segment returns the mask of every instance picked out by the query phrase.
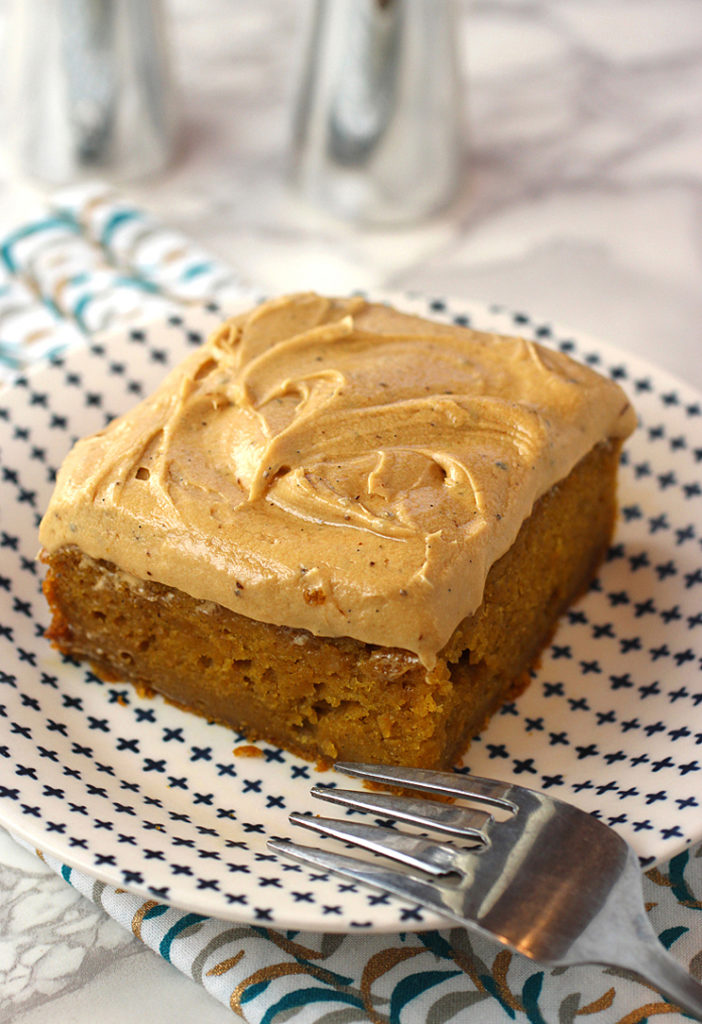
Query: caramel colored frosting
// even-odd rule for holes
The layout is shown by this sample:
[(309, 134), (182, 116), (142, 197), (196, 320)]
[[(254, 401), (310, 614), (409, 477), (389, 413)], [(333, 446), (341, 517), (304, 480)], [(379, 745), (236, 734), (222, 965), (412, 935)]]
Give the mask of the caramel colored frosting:
[(409, 650), (430, 666), (459, 623), (480, 605), (488, 569), (511, 545), (537, 499), (563, 478), (597, 442), (628, 436), (635, 424), (634, 412), (619, 386), (563, 355), (528, 341), (440, 325), (357, 299), (331, 299), (305, 293), (274, 300), (228, 322), (172, 372), (153, 395), (98, 434), (78, 442), (65, 460), (39, 534), (48, 552), (71, 543), (93, 558), (108, 560), (138, 579), (156, 581), (262, 621)]

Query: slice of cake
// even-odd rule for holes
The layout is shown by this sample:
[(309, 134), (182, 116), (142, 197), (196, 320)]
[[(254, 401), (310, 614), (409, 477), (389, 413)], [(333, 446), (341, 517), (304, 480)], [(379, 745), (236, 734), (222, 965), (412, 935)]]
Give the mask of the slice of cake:
[(633, 410), (620, 387), (564, 355), (528, 342), (435, 323), (359, 299), (331, 299), (305, 293), (272, 301), (228, 321), (168, 376), (154, 394), (98, 434), (78, 442), (65, 460), (39, 534), (48, 571), (44, 589), (54, 614), (49, 636), (60, 651), (91, 662), (103, 676), (130, 680), (197, 712), (310, 758), (370, 761), (437, 767), (453, 764), (501, 701), (521, 688), (563, 609), (587, 587), (609, 544), (616, 510), (615, 486), (620, 445), (636, 424)]

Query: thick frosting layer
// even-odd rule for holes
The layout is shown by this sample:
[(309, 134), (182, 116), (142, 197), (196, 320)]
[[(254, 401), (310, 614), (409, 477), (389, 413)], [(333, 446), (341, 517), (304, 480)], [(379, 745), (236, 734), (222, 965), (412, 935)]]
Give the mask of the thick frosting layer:
[(227, 323), (173, 371), (151, 397), (96, 435), (78, 442), (66, 459), (39, 532), (47, 551), (72, 543), (93, 558), (107, 559), (139, 579), (157, 581), (263, 621), (410, 650), (430, 666), (459, 623), (480, 605), (486, 576), (492, 564), (510, 547), (535, 501), (561, 479), (598, 441), (628, 436), (635, 424), (634, 412), (620, 387), (567, 357), (520, 338), (504, 338), (436, 324), (358, 299), (338, 300), (305, 293), (271, 301)]

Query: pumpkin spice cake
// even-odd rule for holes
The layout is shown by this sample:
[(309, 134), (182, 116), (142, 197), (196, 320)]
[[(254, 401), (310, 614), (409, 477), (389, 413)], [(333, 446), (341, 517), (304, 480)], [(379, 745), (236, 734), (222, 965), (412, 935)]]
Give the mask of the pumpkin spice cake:
[(520, 338), (504, 338), (420, 319), (359, 298), (335, 299), (304, 293), (273, 300), (228, 321), (173, 371), (153, 395), (96, 435), (78, 442), (65, 460), (40, 529), (46, 593), (54, 617), (48, 634), (60, 651), (91, 662), (103, 677), (126, 679), (211, 718), (310, 758), (372, 761), (438, 768), (453, 764), (501, 701), (522, 687), (564, 608), (589, 584), (609, 545), (616, 511), (616, 474), (621, 443), (636, 423), (633, 411), (620, 387), (566, 356)]

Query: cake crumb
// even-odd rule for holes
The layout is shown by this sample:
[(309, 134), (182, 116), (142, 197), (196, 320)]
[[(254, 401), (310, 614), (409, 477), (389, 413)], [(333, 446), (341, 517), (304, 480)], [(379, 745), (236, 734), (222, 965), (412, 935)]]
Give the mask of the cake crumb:
[(233, 754), (238, 757), (255, 758), (263, 757), (262, 751), (254, 745), (248, 744), (244, 744), (233, 749)]

